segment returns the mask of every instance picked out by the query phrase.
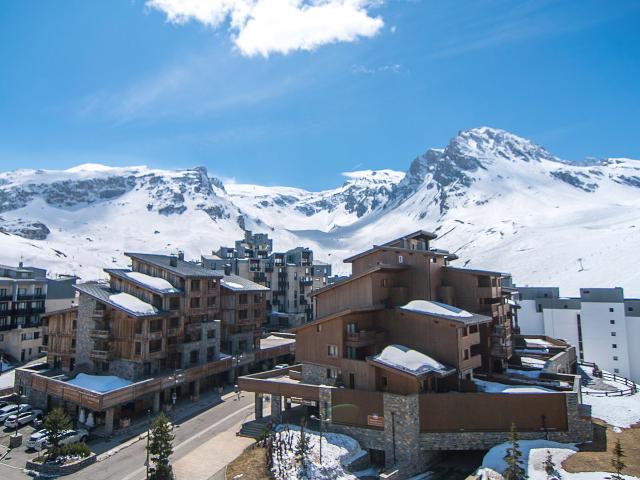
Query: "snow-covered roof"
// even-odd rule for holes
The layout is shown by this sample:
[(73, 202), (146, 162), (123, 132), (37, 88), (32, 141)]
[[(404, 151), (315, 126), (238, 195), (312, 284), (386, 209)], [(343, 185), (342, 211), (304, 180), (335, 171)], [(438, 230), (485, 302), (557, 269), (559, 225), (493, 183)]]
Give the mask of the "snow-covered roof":
[(295, 344), (295, 338), (286, 338), (275, 335), (269, 335), (269, 336), (260, 340), (260, 349), (263, 350), (282, 346)]
[(269, 288), (257, 283), (237, 275), (233, 274), (226, 275), (223, 271), (216, 271), (224, 277), (220, 281), (221, 286), (233, 291), (265, 291), (269, 290)]
[(381, 353), (369, 358), (372, 362), (417, 376), (433, 373), (442, 376), (454, 372), (454, 369), (439, 362), (433, 358), (425, 354), (398, 344), (385, 347)]
[(126, 276), (146, 286), (164, 293), (177, 293), (180, 291), (175, 288), (166, 280), (158, 277), (154, 277), (140, 272), (125, 272), (125, 276)]
[(444, 303), (424, 300), (414, 300), (399, 308), (402, 310), (425, 315), (439, 317), (454, 321), (470, 324), (486, 322), (491, 320), (489, 317), (472, 313)]
[(478, 386), (479, 390), (486, 393), (522, 394), (533, 393), (559, 393), (558, 391), (539, 386), (527, 385), (510, 385), (476, 379), (474, 379), (474, 383)]
[(554, 346), (553, 343), (543, 339), (533, 338), (524, 338), (525, 343), (527, 347), (537, 348), (538, 347), (543, 347)]
[(75, 378), (68, 381), (66, 383), (88, 390), (101, 393), (105, 393), (125, 387), (132, 384), (131, 381), (115, 376), (88, 375), (90, 374), (79, 373)]
[(143, 301), (127, 293), (122, 292), (120, 293), (109, 295), (109, 300), (116, 305), (131, 313), (145, 315), (151, 315), (159, 313), (158, 309), (150, 304)]

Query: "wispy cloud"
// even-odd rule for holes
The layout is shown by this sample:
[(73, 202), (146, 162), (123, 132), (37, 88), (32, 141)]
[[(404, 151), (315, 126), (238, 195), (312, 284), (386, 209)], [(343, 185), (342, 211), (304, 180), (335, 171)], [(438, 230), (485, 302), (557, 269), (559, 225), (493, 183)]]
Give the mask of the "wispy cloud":
[(373, 75), (377, 74), (386, 73), (397, 74), (401, 72), (401, 64), (392, 64), (373, 67), (369, 67), (362, 65), (355, 64), (351, 68), (351, 73), (355, 75)]
[(147, 0), (146, 5), (150, 8), (164, 12), (169, 22), (180, 24), (195, 21), (215, 29), (227, 26), (233, 41), (242, 54), (249, 56), (260, 55), (266, 57), (273, 53), (285, 54), (298, 50), (313, 50), (323, 45), (339, 42), (352, 42), (362, 37), (373, 37), (380, 31), (384, 24), (381, 18), (370, 15), (370, 9), (381, 1), (362, 0), (179, 0)]

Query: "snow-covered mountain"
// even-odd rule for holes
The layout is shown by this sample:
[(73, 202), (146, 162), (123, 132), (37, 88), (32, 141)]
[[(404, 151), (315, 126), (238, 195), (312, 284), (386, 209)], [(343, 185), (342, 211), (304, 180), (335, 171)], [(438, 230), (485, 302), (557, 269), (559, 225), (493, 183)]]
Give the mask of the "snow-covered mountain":
[(316, 250), (316, 257), (333, 263), (336, 272), (348, 273), (343, 257), (416, 229), (432, 230), (440, 235), (435, 246), (458, 253), (462, 265), (511, 271), (519, 284), (561, 285), (564, 293), (575, 294), (580, 286), (623, 286), (628, 295), (640, 295), (640, 273), (632, 266), (640, 264), (640, 161), (627, 159), (608, 159), (578, 163), (564, 162), (535, 143), (502, 130), (483, 127), (461, 132), (443, 149), (431, 149), (414, 159), (405, 173), (390, 170), (347, 172), (342, 186), (317, 193), (291, 187), (226, 184), (208, 175), (203, 167), (174, 172), (140, 167), (115, 168), (90, 163), (66, 170), (20, 170), (0, 174), (0, 244), (0, 262), (14, 264), (22, 258), (26, 263), (47, 267), (57, 273), (76, 273), (87, 279), (100, 277), (102, 268), (126, 263), (122, 254), (126, 250), (166, 252), (185, 251), (187, 257), (196, 257), (241, 238), (244, 228), (271, 234), (279, 251), (303, 244)]

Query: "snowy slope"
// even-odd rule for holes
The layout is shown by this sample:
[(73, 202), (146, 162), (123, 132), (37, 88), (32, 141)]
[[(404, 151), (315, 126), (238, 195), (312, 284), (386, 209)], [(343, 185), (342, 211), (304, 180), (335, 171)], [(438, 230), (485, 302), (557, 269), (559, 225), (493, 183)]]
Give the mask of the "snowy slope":
[(14, 264), (22, 257), (26, 263), (52, 268), (54, 272), (78, 273), (85, 279), (98, 278), (103, 267), (124, 265), (123, 250), (166, 252), (184, 250), (188, 258), (196, 257), (242, 237), (242, 227), (272, 235), (277, 251), (301, 245), (315, 249), (317, 258), (333, 263), (336, 273), (348, 273), (349, 267), (340, 261), (348, 255), (411, 231), (424, 228), (440, 234), (435, 246), (458, 253), (461, 265), (512, 272), (518, 284), (560, 285), (567, 294), (575, 294), (581, 286), (624, 286), (627, 296), (640, 295), (640, 272), (627, 266), (640, 263), (640, 195), (640, 161), (625, 159), (608, 159), (577, 164), (565, 163), (532, 142), (502, 130), (483, 127), (458, 133), (445, 148), (432, 149), (414, 159), (405, 173), (390, 170), (346, 172), (344, 184), (318, 193), (291, 187), (226, 184), (209, 176), (203, 167), (182, 171), (155, 170), (145, 167), (110, 168), (92, 163), (61, 171), (24, 170), (0, 173), (0, 235), (0, 262)]

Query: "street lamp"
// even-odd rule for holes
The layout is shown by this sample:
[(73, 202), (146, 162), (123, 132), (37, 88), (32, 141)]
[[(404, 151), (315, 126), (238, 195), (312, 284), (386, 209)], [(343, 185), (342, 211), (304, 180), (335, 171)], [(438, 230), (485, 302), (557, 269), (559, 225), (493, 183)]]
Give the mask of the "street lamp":
[(237, 378), (239, 377), (238, 373), (238, 369), (240, 362), (244, 357), (244, 353), (239, 353), (233, 356), (234, 366), (235, 379), (237, 382)]
[(325, 420), (314, 415), (311, 415), (310, 418), (319, 422), (319, 433), (320, 431), (319, 440), (319, 460), (321, 466), (322, 464), (322, 445), (323, 425), (325, 421)]
[(146, 447), (147, 445), (146, 452), (146, 480), (150, 479), (149, 478), (149, 464), (150, 458), (149, 445), (150, 441), (149, 437), (150, 435), (151, 415), (151, 411), (149, 408), (147, 411), (148, 420), (147, 437)]

